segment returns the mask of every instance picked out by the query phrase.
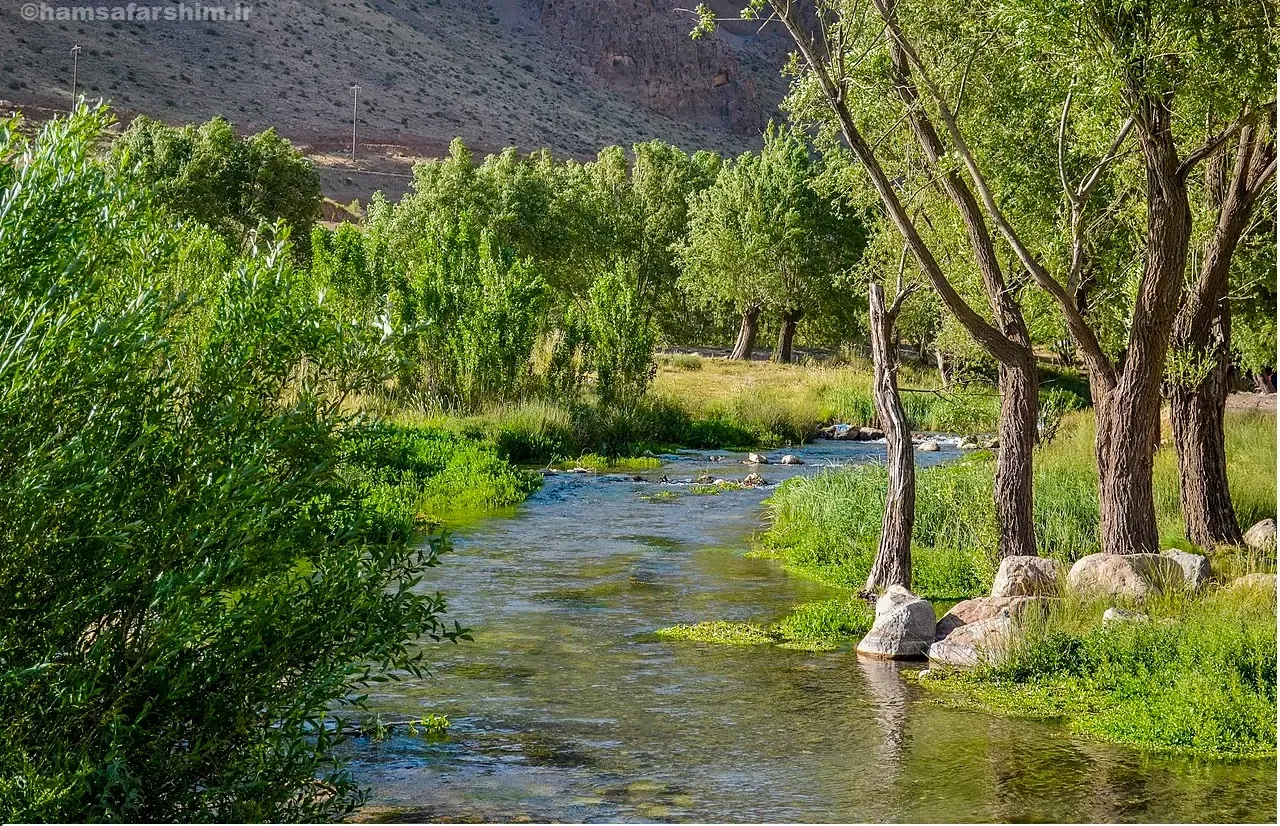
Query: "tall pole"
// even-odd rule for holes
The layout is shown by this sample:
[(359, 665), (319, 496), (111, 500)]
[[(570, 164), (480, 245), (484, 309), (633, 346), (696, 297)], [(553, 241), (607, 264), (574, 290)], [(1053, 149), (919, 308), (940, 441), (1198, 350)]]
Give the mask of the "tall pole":
[(352, 85), (353, 99), (353, 113), (352, 136), (351, 156), (353, 163), (356, 159), (357, 134), (358, 114), (357, 110), (358, 106), (358, 98), (361, 88), (358, 84)]
[(77, 44), (72, 47), (71, 52), (73, 59), (73, 76), (71, 88), (71, 110), (73, 114), (76, 108), (76, 94), (78, 78), (78, 57), (81, 51), (81, 46)]

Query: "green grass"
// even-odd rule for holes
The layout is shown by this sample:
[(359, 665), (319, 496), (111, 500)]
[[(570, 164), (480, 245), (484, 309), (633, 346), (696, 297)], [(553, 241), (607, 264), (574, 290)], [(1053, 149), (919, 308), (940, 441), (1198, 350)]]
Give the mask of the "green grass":
[(948, 703), (1022, 716), (1063, 718), (1076, 733), (1154, 750), (1217, 756), (1275, 755), (1276, 746), (1276, 609), (1271, 594), (1244, 590), (1215, 589), (1201, 598), (1176, 593), (1143, 605), (1151, 620), (1102, 627), (1100, 619), (1105, 603), (1067, 598), (1054, 605), (1045, 621), (1032, 623), (1005, 661), (967, 671), (931, 673), (921, 684), (939, 691)]
[[(765, 548), (793, 571), (842, 587), (860, 587), (870, 569), (878, 541), (885, 493), (885, 469), (864, 465), (790, 480), (780, 485), (769, 501), (771, 526), (764, 536)], [(917, 476), (917, 513), (913, 541), (914, 589), (930, 599), (952, 599), (987, 594), (998, 560), (993, 485), (993, 455), (983, 450), (950, 464), (924, 469)], [(1039, 552), (1067, 563), (1099, 550), (1097, 478), (1093, 455), (1093, 421), (1090, 413), (1078, 413), (1067, 417), (1057, 438), (1035, 455), (1035, 517)], [(1229, 415), (1227, 442), (1233, 500), (1243, 526), (1275, 514), (1276, 436), (1274, 417), (1251, 413)], [(1157, 453), (1155, 484), (1159, 525), (1164, 545), (1187, 547), (1179, 508), (1176, 457), (1167, 445)], [(1236, 552), (1223, 552), (1221, 562), (1228, 570), (1264, 570), (1274, 566), (1274, 557), (1238, 559)]]
[(748, 622), (708, 621), (689, 625), (678, 625), (658, 630), (655, 635), (658, 639), (674, 641), (690, 641), (730, 645), (774, 645), (785, 648), (814, 651), (835, 650), (859, 638), (868, 631), (874, 618), (874, 610), (869, 604), (853, 597), (808, 603), (798, 606), (788, 616), (769, 626)]
[(536, 475), (514, 468), (490, 445), (435, 428), (386, 425), (347, 440), (345, 453), (352, 479), (364, 496), (366, 518), (406, 534), (415, 527), (459, 516), (480, 513), (519, 503), (541, 484)]

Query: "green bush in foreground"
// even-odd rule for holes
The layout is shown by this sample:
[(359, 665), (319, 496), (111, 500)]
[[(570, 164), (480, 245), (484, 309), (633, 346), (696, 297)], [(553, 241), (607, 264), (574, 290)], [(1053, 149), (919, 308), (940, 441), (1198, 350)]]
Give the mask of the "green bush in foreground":
[(1080, 603), (1069, 599), (1054, 607), (1046, 621), (1030, 624), (1018, 645), (1002, 663), (922, 681), (945, 692), (953, 702), (1016, 714), (1066, 718), (1076, 732), (1153, 749), (1221, 755), (1268, 755), (1276, 752), (1276, 617), (1274, 596), (1270, 591), (1217, 590), (1202, 598), (1176, 595), (1143, 606), (1152, 619), (1102, 626), (1099, 620), (1106, 603)]
[[(389, 672), (418, 670), (413, 638), (455, 639), (463, 630), (443, 624), (443, 600), (416, 590), (424, 567), (435, 565), (441, 542), (412, 542), (411, 525), (391, 518), (374, 524), (363, 518), (364, 493), (349, 483), (343, 444), (361, 426), (336, 413), (347, 392), (364, 392), (382, 379), (379, 335), (338, 321), (299, 289), (282, 250), (256, 251), (228, 265), (213, 257), (190, 283), (203, 285), (199, 305), (164, 286), (185, 232), (151, 216), (144, 199), (92, 156), (107, 117), (82, 109), (73, 119), (52, 121), (29, 143), (0, 125), (0, 503), (0, 714), (6, 729), (0, 748), (0, 818), (9, 821), (315, 821), (348, 813), (362, 796), (333, 754), (338, 738), (325, 723), (335, 703), (360, 705), (360, 692)], [(181, 323), (197, 311), (200, 324)]]

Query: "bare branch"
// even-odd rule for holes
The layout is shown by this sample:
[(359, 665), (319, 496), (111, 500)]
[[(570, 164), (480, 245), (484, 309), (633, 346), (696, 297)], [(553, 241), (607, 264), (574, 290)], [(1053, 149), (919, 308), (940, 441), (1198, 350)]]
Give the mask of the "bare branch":
[(1255, 122), (1264, 114), (1274, 114), (1277, 100), (1273, 100), (1256, 110), (1244, 112), (1218, 134), (1212, 137), (1195, 150), (1189, 153), (1177, 169), (1177, 175), (1184, 180), (1198, 164), (1208, 157), (1244, 127)]
[(1071, 88), (1067, 92), (1060, 120), (1058, 136), (1058, 167), (1061, 184), (1064, 192), (1074, 207), (1076, 199), (1072, 188), (1068, 182), (1066, 171), (1066, 133), (1069, 117), (1069, 113), (1075, 89)]

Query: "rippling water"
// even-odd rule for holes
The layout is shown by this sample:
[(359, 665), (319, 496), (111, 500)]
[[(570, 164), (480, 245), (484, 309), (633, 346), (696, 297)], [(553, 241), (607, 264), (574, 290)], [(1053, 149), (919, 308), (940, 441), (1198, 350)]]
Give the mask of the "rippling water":
[[(743, 558), (769, 490), (730, 491), (714, 496), (687, 495), (686, 482), (703, 473), (739, 479), (749, 471), (733, 453), (717, 464), (703, 453), (675, 456), (640, 482), (623, 475), (557, 475), (512, 514), (468, 525), (456, 536), (456, 550), (424, 585), (449, 597), (450, 617), (473, 629), (475, 642), (429, 647), (431, 677), (394, 685), (373, 702), (387, 717), (444, 713), (454, 722), (447, 739), (436, 741), (401, 733), (381, 742), (356, 741), (353, 764), (358, 780), (374, 789), (363, 819), (399, 820), (750, 821), (1276, 821), (1276, 761), (1217, 763), (1146, 756), (1132, 750), (1073, 738), (1062, 726), (945, 709), (899, 677), (895, 665), (860, 660), (850, 651), (814, 654), (780, 649), (653, 641), (649, 632), (671, 624), (712, 619), (773, 621), (800, 602), (840, 595), (834, 590), (786, 575), (775, 562)], [(883, 457), (883, 445), (823, 441), (794, 451), (807, 465), (758, 468), (769, 483), (834, 464), (873, 461)], [(939, 454), (918, 454), (923, 465), (955, 457), (956, 451), (946, 444)], [(661, 489), (680, 492), (674, 501), (644, 499)]]

